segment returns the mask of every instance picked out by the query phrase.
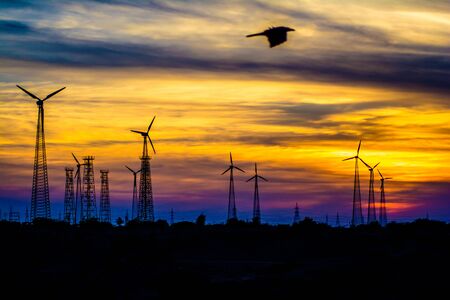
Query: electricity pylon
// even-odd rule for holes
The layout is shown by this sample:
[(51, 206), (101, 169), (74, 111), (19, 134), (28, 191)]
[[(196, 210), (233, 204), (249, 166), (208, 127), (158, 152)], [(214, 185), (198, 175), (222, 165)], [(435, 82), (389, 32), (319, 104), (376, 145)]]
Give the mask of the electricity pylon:
[(70, 168), (66, 167), (65, 170), (66, 176), (65, 187), (64, 208), (64, 221), (70, 223), (73, 221), (74, 205), (75, 200), (74, 195), (74, 187), (73, 168)]
[(100, 170), (101, 176), (101, 184), (100, 203), (99, 216), (100, 222), (111, 223), (111, 209), (110, 204), (109, 187), (109, 183), (108, 176), (109, 170)]
[(85, 221), (95, 219), (97, 219), (96, 199), (95, 186), (94, 173), (93, 160), (96, 159), (92, 156), (86, 156), (82, 159), (84, 159), (83, 189), (83, 191), (81, 202), (81, 220)]

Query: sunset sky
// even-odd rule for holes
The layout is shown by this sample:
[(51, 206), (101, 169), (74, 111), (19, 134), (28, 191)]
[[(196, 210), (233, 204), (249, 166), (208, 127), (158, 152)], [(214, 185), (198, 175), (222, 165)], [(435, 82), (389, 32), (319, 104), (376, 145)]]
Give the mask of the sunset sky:
[[(379, 170), (392, 180), (385, 182), (389, 221), (402, 221), (429, 216), (441, 220), (450, 221), (450, 2), (446, 0), (428, 0), (226, 1), (0, 1), (0, 208), (4, 213), (11, 208), (22, 211), (30, 205), (37, 112), (36, 103), (14, 85), (19, 84), (41, 97), (63, 86), (68, 88), (45, 103), (45, 128), (52, 214), (55, 218), (63, 209), (65, 166), (75, 167), (71, 152), (79, 156), (93, 155), (98, 201), (100, 189), (100, 169), (109, 169), (111, 198), (114, 219), (131, 209), (132, 175), (123, 165), (138, 169), (143, 140), (129, 129), (144, 130), (156, 114), (151, 134), (157, 153), (151, 160), (156, 218), (167, 219), (171, 208), (175, 211), (175, 220), (192, 220), (203, 211), (209, 222), (224, 222), (227, 214), (228, 175), (219, 175), (228, 167), (230, 150), (236, 164), (248, 172), (235, 177), (238, 218), (251, 219), (253, 184), (244, 182), (253, 175), (253, 163), (258, 162), (258, 171), (270, 181), (260, 183), (262, 222), (287, 223), (292, 222), (293, 208), (298, 201), (301, 216), (311, 216), (322, 222), (327, 213), (332, 224), (338, 211), (343, 223), (349, 223), (351, 215), (354, 163), (341, 160), (355, 154), (359, 139), (363, 139), (360, 156), (369, 164), (380, 162)], [(287, 26), (295, 29), (284, 44), (271, 49), (264, 37), (244, 38), (248, 34), (263, 31), (270, 26)], [(360, 164), (363, 213), (367, 216), (368, 171)], [(377, 206), (379, 199), (379, 178), (377, 174), (375, 183)]]

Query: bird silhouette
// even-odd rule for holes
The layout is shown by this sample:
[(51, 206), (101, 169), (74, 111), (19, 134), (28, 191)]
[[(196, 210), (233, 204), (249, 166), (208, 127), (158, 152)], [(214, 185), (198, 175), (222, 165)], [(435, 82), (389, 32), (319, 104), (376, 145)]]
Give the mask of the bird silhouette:
[(267, 37), (270, 44), (270, 48), (274, 47), (287, 41), (287, 32), (291, 31), (295, 31), (294, 29), (287, 27), (279, 26), (281, 27), (271, 27), (264, 31), (259, 33), (247, 35), (246, 37), (262, 36), (266, 36)]

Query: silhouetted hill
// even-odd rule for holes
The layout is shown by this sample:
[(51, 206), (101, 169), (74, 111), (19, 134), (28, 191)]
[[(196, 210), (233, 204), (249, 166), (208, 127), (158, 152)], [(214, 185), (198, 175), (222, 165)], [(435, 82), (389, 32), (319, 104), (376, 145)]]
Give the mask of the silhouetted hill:
[(193, 297), (202, 299), (258, 297), (278, 299), (290, 298), (383, 299), (432, 299), (445, 294), (450, 264), (450, 225), (443, 222), (420, 220), (410, 223), (391, 223), (384, 228), (374, 224), (352, 228), (335, 228), (306, 219), (292, 226), (282, 225), (274, 226), (237, 222), (227, 225), (204, 225), (203, 219), (196, 223), (182, 222), (170, 226), (164, 221), (149, 223), (129, 222), (126, 226), (116, 227), (104, 223), (88, 222), (74, 227), (65, 223), (40, 220), (34, 224), (0, 222), (0, 237), (2, 245), (1, 268), (3, 275), (1, 294), (8, 298), (42, 297), (60, 299), (139, 299)]

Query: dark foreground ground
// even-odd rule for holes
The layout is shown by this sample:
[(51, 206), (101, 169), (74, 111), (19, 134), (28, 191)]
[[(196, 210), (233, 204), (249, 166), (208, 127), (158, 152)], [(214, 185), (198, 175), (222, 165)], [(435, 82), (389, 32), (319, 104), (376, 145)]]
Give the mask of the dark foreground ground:
[(389, 224), (386, 229), (374, 225), (348, 229), (333, 228), (306, 220), (295, 226), (254, 226), (247, 224), (230, 226), (218, 225), (200, 226), (190, 223), (178, 223), (170, 227), (163, 222), (122, 227), (113, 227), (100, 224), (86, 224), (76, 228), (62, 223), (43, 223), (30, 225), (0, 222), (1, 264), (0, 298), (5, 299), (119, 299), (186, 298), (203, 299), (241, 298), (288, 299), (449, 299), (450, 283), (450, 224), (421, 220), (407, 224)]

